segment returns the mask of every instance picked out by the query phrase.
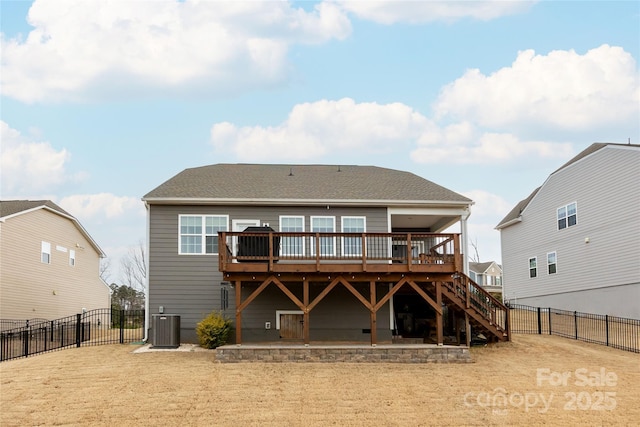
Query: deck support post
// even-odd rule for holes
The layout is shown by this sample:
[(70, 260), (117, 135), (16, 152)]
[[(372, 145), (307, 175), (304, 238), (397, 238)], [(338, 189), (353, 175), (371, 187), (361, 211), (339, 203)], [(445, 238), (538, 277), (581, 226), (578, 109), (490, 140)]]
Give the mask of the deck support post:
[(242, 341), (242, 310), (239, 308), (241, 304), (242, 298), (241, 294), (242, 282), (238, 280), (235, 283), (235, 291), (236, 313), (235, 327), (236, 331), (236, 345), (241, 345)]
[[(443, 314), (436, 312), (436, 316), (437, 338), (437, 345), (443, 345)], [(438, 307), (442, 307), (442, 282), (436, 282), (436, 303)]]
[(465, 311), (465, 323), (466, 339), (466, 343), (467, 347), (471, 347), (471, 330), (469, 318), (469, 314)]
[(308, 305), (309, 307), (309, 280), (305, 278), (303, 280), (303, 304), (304, 308), (303, 313), (303, 336), (305, 345), (309, 345), (310, 341), (310, 328), (309, 321), (310, 315)]
[(370, 299), (371, 307), (370, 311), (371, 319), (370, 325), (371, 329), (371, 345), (376, 347), (377, 343), (377, 320), (376, 299), (377, 299), (376, 294), (376, 282), (372, 280), (370, 283)]

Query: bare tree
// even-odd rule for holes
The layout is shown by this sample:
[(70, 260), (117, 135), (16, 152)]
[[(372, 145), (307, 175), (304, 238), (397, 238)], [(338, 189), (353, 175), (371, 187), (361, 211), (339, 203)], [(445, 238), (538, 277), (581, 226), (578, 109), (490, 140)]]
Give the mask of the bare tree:
[(473, 262), (480, 262), (479, 251), (478, 252), (477, 238), (476, 241), (471, 241), (470, 244), (473, 249), (473, 252), (470, 257), (470, 261)]
[(102, 280), (106, 283), (109, 283), (109, 279), (111, 274), (110, 270), (111, 266), (111, 260), (108, 258), (103, 258), (100, 260), (99, 271), (99, 275)]
[(143, 291), (145, 287), (147, 275), (146, 264), (146, 254), (145, 247), (142, 241), (140, 241), (137, 246), (131, 246), (126, 254), (121, 259), (121, 280), (124, 285), (129, 287), (138, 291)]

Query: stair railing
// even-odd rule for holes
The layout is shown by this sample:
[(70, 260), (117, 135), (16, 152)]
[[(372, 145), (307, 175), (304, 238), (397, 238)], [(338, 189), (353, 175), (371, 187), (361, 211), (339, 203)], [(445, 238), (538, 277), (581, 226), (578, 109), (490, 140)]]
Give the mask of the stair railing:
[(445, 282), (445, 286), (461, 300), (466, 303), (466, 308), (472, 308), (497, 329), (507, 334), (509, 333), (509, 309), (487, 291), (467, 276), (461, 273), (456, 273), (452, 276), (453, 282)]

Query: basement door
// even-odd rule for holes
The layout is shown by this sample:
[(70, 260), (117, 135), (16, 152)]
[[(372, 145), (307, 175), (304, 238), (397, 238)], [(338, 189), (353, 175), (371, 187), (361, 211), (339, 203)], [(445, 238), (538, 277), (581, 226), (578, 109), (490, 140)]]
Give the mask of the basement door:
[(303, 339), (303, 324), (304, 326), (303, 314), (280, 314), (280, 338), (285, 339)]

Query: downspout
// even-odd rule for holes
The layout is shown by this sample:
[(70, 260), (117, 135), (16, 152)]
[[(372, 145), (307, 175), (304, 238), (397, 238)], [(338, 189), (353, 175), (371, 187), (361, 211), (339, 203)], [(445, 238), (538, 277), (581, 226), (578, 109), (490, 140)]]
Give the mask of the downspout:
[(150, 312), (149, 289), (150, 271), (149, 267), (150, 251), (150, 209), (149, 205), (145, 200), (145, 208), (147, 212), (146, 219), (147, 217), (146, 226), (146, 238), (147, 256), (145, 261), (145, 265), (147, 273), (145, 281), (145, 322), (144, 337), (143, 342), (147, 343), (150, 324)]
[(468, 238), (467, 221), (471, 213), (470, 210), (470, 206), (468, 206), (465, 213), (461, 217), (461, 248), (463, 251), (463, 273), (467, 276), (469, 276), (468, 265)]
[[(389, 307), (389, 327), (393, 334), (396, 329), (394, 309), (394, 295), (392, 295), (388, 301)], [(393, 230), (391, 214), (387, 206), (387, 222), (388, 228), (387, 232), (391, 234)], [(391, 257), (392, 253), (392, 248), (390, 245), (388, 248), (388, 256)], [(389, 282), (389, 291), (391, 291), (393, 285)]]

